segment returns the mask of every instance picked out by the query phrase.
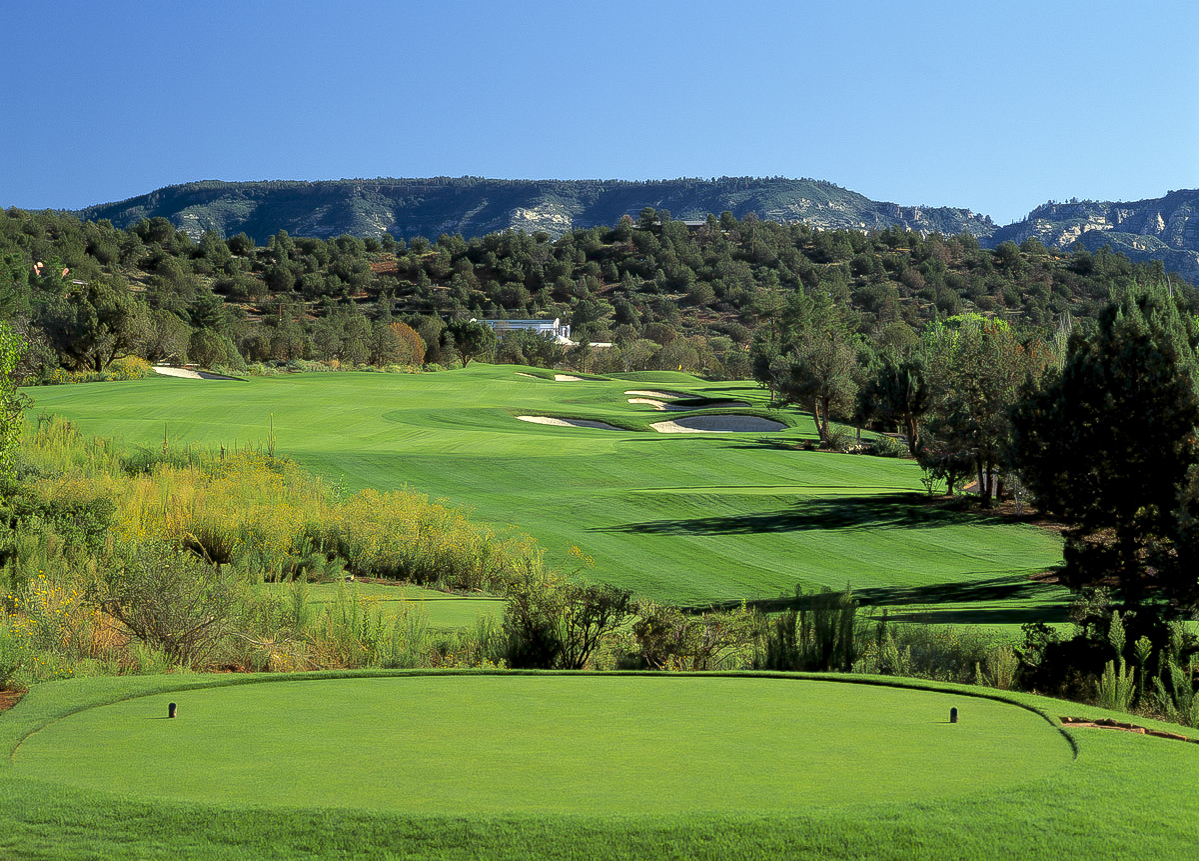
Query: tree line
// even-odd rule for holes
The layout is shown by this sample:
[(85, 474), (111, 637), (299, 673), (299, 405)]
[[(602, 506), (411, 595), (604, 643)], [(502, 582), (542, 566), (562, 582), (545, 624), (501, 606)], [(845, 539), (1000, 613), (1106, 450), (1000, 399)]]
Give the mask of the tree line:
[(985, 251), (971, 235), (948, 237), (902, 231), (824, 231), (724, 213), (697, 225), (674, 220), (667, 211), (647, 209), (611, 227), (572, 231), (559, 238), (510, 230), (468, 240), (460, 236), (403, 239), (343, 236), (328, 240), (273, 234), (262, 244), (244, 234), (223, 238), (209, 231), (195, 240), (162, 217), (144, 220), (127, 230), (54, 212), (7, 210), (0, 216), (0, 318), (15, 322), (30, 343), (25, 360), (30, 379), (51, 380), (56, 371), (101, 374), (127, 356), (240, 370), (244, 365), (315, 361), (338, 366), (451, 366), (466, 359), (449, 324), (477, 318), (560, 318), (572, 327), (578, 350), (518, 334), (482, 348), (479, 358), (549, 367), (565, 362), (585, 371), (681, 369), (725, 379), (751, 376), (754, 338), (778, 328), (777, 314), (804, 297), (821, 297), (842, 315), (841, 326), (876, 351), (911, 346), (931, 322), (970, 313), (1000, 320), (1048, 339), (1064, 313), (1079, 321), (1093, 320), (1112, 290), (1147, 281), (1168, 283), (1190, 308), (1196, 305), (1195, 289), (1155, 268), (1104, 250), (1053, 253), (1035, 240)]

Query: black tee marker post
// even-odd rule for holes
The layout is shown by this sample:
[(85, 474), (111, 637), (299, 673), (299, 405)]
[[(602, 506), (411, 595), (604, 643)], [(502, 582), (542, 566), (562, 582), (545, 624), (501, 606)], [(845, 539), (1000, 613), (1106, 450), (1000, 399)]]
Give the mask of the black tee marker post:
[(174, 702), (170, 702), (168, 705), (168, 718), (173, 719), (176, 717), (177, 709), (177, 704)]
[[(949, 722), (952, 724), (956, 724), (958, 721), (958, 710), (956, 707), (952, 707), (950, 711), (950, 717)], [(173, 711), (172, 714), (173, 717)]]

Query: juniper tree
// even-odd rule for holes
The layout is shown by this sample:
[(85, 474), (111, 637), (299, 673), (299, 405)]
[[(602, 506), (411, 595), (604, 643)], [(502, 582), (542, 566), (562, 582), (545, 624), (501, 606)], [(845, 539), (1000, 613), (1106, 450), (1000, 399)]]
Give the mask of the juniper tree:
[(1014, 456), (1027, 484), (1044, 511), (1067, 522), (1063, 580), (1070, 586), (1113, 585), (1128, 609), (1152, 602), (1170, 614), (1197, 604), (1196, 568), (1186, 563), (1191, 484), (1188, 475), (1199, 459), (1195, 433), (1199, 420), (1197, 345), (1199, 328), (1174, 295), (1160, 288), (1132, 287), (1110, 303), (1101, 313), (1093, 337), (1072, 336), (1064, 366), (1043, 388), (1028, 395), (1013, 412)]

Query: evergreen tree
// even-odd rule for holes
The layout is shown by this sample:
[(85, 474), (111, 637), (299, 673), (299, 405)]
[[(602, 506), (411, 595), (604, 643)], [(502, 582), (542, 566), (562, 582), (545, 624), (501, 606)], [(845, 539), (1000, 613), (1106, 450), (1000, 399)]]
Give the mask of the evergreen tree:
[(1014, 413), (1014, 453), (1025, 480), (1044, 510), (1070, 523), (1066, 536), (1064, 581), (1073, 588), (1113, 583), (1129, 609), (1150, 601), (1163, 603), (1168, 613), (1196, 605), (1196, 569), (1181, 563), (1179, 538), (1186, 536), (1190, 473), (1199, 458), (1195, 433), (1199, 420), (1197, 345), (1199, 333), (1194, 317), (1183, 313), (1175, 296), (1159, 288), (1133, 287), (1108, 304), (1100, 316), (1093, 338), (1072, 337), (1063, 371), (1041, 390), (1027, 396)]

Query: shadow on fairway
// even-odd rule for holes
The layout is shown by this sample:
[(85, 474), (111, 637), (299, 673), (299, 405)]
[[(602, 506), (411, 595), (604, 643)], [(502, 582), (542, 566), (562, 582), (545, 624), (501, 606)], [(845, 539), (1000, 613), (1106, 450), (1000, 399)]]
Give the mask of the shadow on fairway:
[(796, 532), (820, 530), (883, 529), (891, 528), (914, 529), (970, 524), (985, 525), (1003, 522), (998, 518), (978, 513), (931, 507), (921, 504), (922, 495), (914, 491), (892, 494), (808, 499), (778, 511), (701, 518), (661, 520), (592, 529), (599, 532), (669, 536), (742, 535), (777, 532)]
[[(878, 587), (853, 590), (853, 596), (863, 607), (882, 606), (894, 608), (909, 605), (921, 608), (910, 611), (894, 610), (887, 616), (892, 621), (931, 622), (962, 624), (1021, 624), (1033, 621), (1061, 621), (1065, 619), (1065, 605), (1057, 600), (1060, 586), (1032, 579), (1025, 573), (1016, 573), (980, 580), (968, 580), (915, 587)], [(811, 593), (745, 601), (744, 605), (768, 613), (781, 612), (807, 606), (816, 596)], [(743, 602), (733, 601), (718, 604), (683, 608), (685, 612), (701, 612), (711, 609), (731, 610), (743, 606)], [(985, 605), (1013, 601), (1038, 601), (1035, 605), (1020, 607), (989, 607)], [(979, 608), (962, 607), (942, 610), (936, 610), (937, 605), (979, 603)]]
[(888, 614), (888, 620), (892, 622), (908, 622), (928, 624), (977, 625), (1021, 625), (1036, 622), (1067, 622), (1067, 606), (1063, 603), (1019, 608), (992, 608), (939, 610), (931, 609), (926, 611), (904, 612), (893, 612)]

